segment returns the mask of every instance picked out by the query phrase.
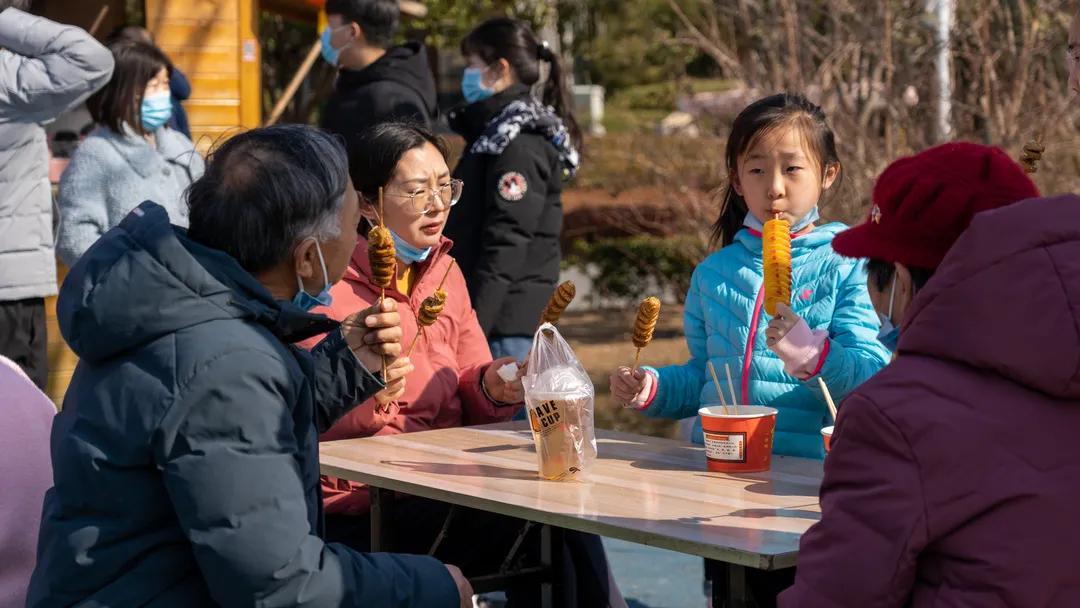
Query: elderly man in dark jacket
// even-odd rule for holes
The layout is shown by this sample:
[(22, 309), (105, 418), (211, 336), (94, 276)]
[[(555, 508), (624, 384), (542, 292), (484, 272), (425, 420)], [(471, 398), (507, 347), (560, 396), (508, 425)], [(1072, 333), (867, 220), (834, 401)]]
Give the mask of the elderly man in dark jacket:
[[(86, 605), (109, 606), (460, 606), (472, 593), (458, 571), (430, 557), (361, 553), (323, 541), (317, 436), (350, 408), (386, 387), (400, 391), (411, 365), (403, 358), (388, 366), (385, 378), (367, 371), (379, 367), (381, 356), (401, 354), (399, 316), (392, 302), (352, 315), (340, 324), (308, 312), (342, 275), (356, 240), (360, 201), (348, 177), (345, 151), (333, 137), (305, 126), (280, 126), (240, 134), (223, 145), (190, 192), (191, 224), (188, 232), (170, 225), (164, 209), (148, 201), (102, 238), (77, 263), (62, 287), (58, 307), (62, 334), (81, 359), (52, 432), (54, 486), (46, 495), (38, 558), (28, 600), (30, 606)], [(329, 336), (308, 354), (292, 343), (326, 331)]]

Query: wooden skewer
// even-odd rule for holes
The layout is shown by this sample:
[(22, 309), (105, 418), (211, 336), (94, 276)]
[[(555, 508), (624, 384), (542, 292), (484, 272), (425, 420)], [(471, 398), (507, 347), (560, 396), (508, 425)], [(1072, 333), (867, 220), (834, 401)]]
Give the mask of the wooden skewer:
[(417, 344), (421, 336), (425, 335), (425, 328), (422, 326), (420, 326), (418, 331), (411, 343), (405, 355), (406, 358), (410, 357), (416, 344)]
[(713, 365), (712, 365), (711, 361), (707, 362), (707, 366), (712, 378), (716, 392), (720, 400), (725, 416), (729, 413), (721, 385)]
[[(425, 334), (425, 330), (424, 326), (420, 324), (419, 319), (420, 316), (418, 312), (417, 316), (418, 332), (414, 337), (405, 355), (407, 357), (411, 356), (414, 348), (421, 336)], [(442, 289), (455, 262), (455, 258), (450, 258), (450, 263), (441, 280), (436, 290), (436, 292)]]
[(735, 407), (737, 413), (738, 399), (734, 387), (732, 379), (732, 375), (730, 370), (730, 366), (725, 362), (725, 368), (729, 390), (730, 392), (733, 407)]
[[(379, 215), (379, 221), (380, 227), (385, 227), (384, 220), (383, 189), (381, 186), (378, 191)], [(379, 307), (380, 313), (382, 312), (385, 299), (385, 286), (380, 286), (380, 292)], [(381, 358), (382, 366), (382, 376), (385, 383), (386, 373), (387, 364), (386, 357), (384, 354)], [(389, 403), (386, 410), (389, 411)]]
[(837, 409), (830, 392), (824, 380), (819, 375), (818, 381), (821, 388), (829, 410), (835, 424), (837, 416)]
[(632, 368), (632, 373), (635, 372), (638, 368), (639, 363), (642, 350), (641, 348), (637, 348)]

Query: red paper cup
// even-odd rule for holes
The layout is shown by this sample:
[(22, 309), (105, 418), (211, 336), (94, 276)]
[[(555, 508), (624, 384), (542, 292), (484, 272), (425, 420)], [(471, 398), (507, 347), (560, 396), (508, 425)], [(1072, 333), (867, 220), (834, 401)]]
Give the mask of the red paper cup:
[(704, 435), (708, 470), (716, 472), (760, 472), (769, 470), (771, 463), (771, 454), (778, 410), (774, 408), (761, 406), (732, 406), (728, 407), (713, 405), (699, 409)]
[(824, 445), (826, 453), (830, 452), (831, 446), (831, 440), (833, 432), (834, 426), (830, 425), (830, 426), (825, 427), (820, 431), (823, 437)]

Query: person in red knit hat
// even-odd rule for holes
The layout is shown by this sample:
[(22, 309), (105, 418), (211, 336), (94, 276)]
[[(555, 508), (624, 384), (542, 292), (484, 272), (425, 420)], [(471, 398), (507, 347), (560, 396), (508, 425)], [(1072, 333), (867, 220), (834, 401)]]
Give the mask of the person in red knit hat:
[(902, 306), (901, 356), (847, 396), (841, 404), (820, 492), (821, 519), (801, 537), (795, 584), (779, 597), (780, 608), (983, 606), (1080, 606), (1080, 570), (1074, 562), (1080, 537), (1075, 505), (1080, 504), (1080, 451), (1073, 448), (1080, 411), (1080, 196), (1041, 197), (1017, 164), (996, 149), (970, 144), (950, 144), (895, 163), (882, 175), (874, 192), (874, 209), (868, 222), (833, 241), (838, 251), (878, 259), (878, 295), (889, 283), (879, 275), (890, 269), (895, 277), (895, 303)]
[(873, 191), (873, 205), (866, 222), (837, 235), (832, 244), (835, 251), (846, 257), (867, 259), (868, 291), (882, 321), (880, 340), (895, 354), (899, 335), (899, 326), (917, 291), (926, 285), (952, 246), (977, 213), (1039, 196), (1039, 190), (1018, 164), (999, 148), (966, 142), (951, 142), (893, 162), (879, 177)]

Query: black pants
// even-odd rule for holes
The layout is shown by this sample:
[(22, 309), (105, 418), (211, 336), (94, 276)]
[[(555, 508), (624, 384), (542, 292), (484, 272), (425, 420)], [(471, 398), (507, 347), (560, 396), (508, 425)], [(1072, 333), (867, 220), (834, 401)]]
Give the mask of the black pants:
[(35, 384), (44, 391), (47, 385), (48, 367), (45, 306), (43, 297), (21, 300), (0, 302), (0, 354), (12, 360), (19, 365)]
[[(457, 566), (470, 578), (497, 573), (526, 522), (518, 519), (458, 506), (447, 533), (434, 555), (439, 561)], [(612, 591), (604, 548), (598, 536), (565, 530), (563, 534), (562, 559), (563, 596), (554, 598), (554, 606), (570, 608), (602, 608), (608, 606)], [(393, 509), (393, 552), (427, 555), (449, 512), (449, 504), (408, 496), (395, 501)], [(370, 516), (326, 515), (326, 541), (344, 544), (362, 552), (370, 551)], [(540, 525), (532, 525), (511, 566), (536, 565), (540, 560)], [(514, 608), (533, 607), (541, 605), (536, 585), (523, 585), (506, 589), (510, 607)]]

